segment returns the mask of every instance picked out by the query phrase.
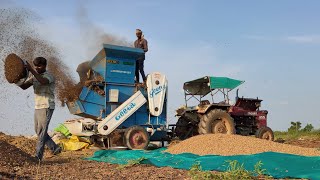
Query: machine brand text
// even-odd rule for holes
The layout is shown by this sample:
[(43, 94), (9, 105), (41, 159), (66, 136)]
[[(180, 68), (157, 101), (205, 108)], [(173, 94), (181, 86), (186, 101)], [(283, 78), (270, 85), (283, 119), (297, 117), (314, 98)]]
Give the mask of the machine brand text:
[(119, 120), (124, 116), (137, 105), (134, 103), (132, 103), (130, 104), (120, 111), (115, 118), (117, 121)]
[(247, 115), (256, 116), (257, 114), (257, 112), (248, 112)]
[(166, 90), (166, 86), (164, 84), (163, 86), (159, 86), (155, 88), (151, 89), (150, 94), (150, 98), (152, 98), (158, 94), (162, 91)]

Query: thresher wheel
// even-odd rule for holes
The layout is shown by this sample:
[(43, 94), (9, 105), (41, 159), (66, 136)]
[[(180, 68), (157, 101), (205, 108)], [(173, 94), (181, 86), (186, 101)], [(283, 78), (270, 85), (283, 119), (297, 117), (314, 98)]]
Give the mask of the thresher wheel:
[(199, 134), (209, 134), (211, 133), (216, 134), (220, 133), (221, 134), (234, 134), (236, 133), (235, 128), (234, 121), (233, 119), (227, 112), (220, 109), (209, 110), (205, 115), (204, 114), (200, 120), (198, 131), (199, 131)]
[(125, 143), (129, 149), (146, 149), (149, 143), (150, 139), (149, 140), (149, 135), (145, 129), (146, 128), (144, 128), (140, 126), (133, 126), (128, 128), (127, 128), (125, 132), (124, 137)]
[[(185, 136), (187, 135), (189, 129), (188, 126), (189, 123), (187, 119), (183, 117), (180, 117), (177, 122), (176, 124), (175, 131), (175, 135), (181, 140), (185, 140), (183, 139), (189, 138)], [(190, 138), (190, 135), (189, 136)]]
[(255, 135), (257, 138), (264, 139), (272, 141), (274, 140), (274, 134), (271, 128), (264, 126), (262, 127), (257, 130)]

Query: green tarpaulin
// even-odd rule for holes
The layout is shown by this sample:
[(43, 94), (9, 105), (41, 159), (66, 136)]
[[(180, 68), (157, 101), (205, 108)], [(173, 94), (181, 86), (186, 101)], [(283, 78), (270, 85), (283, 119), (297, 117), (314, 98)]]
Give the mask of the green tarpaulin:
[(85, 159), (89, 160), (105, 162), (113, 164), (127, 164), (129, 160), (145, 159), (140, 163), (153, 165), (159, 167), (163, 167), (167, 166), (180, 169), (190, 169), (192, 165), (199, 163), (203, 170), (207, 170), (226, 171), (226, 161), (231, 160), (236, 160), (240, 163), (243, 163), (245, 168), (248, 170), (253, 170), (256, 163), (260, 161), (263, 163), (262, 169), (266, 169), (269, 174), (275, 178), (284, 178), (288, 177), (299, 178), (320, 179), (320, 156), (309, 157), (293, 155), (271, 152), (267, 152), (258, 154), (250, 155), (224, 156), (211, 155), (201, 156), (187, 153), (175, 155), (163, 152), (165, 148), (151, 151), (133, 150), (123, 151), (105, 150), (101, 150), (94, 153), (93, 157), (87, 158)]

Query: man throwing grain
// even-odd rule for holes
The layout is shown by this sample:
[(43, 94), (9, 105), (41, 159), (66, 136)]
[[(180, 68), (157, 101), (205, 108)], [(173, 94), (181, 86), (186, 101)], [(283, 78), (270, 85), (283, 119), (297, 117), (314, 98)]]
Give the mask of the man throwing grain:
[(38, 137), (38, 141), (36, 149), (36, 157), (40, 162), (43, 158), (44, 148), (46, 144), (55, 156), (60, 153), (61, 149), (50, 137), (47, 132), (50, 121), (55, 107), (54, 96), (55, 80), (53, 76), (46, 70), (47, 64), (47, 60), (42, 57), (38, 57), (33, 60), (33, 62), (35, 69), (27, 62), (26, 67), (33, 75), (24, 83), (20, 86), (23, 90), (28, 89), (31, 85), (34, 88), (35, 100), (34, 127)]
[(138, 39), (134, 42), (134, 47), (137, 48), (141, 48), (144, 52), (144, 54), (137, 59), (136, 62), (136, 68), (135, 73), (136, 79), (136, 83), (139, 83), (139, 71), (141, 75), (144, 82), (146, 81), (146, 77), (144, 71), (144, 66), (145, 54), (148, 50), (148, 44), (146, 39), (144, 39), (142, 32), (140, 29), (136, 29), (136, 35)]

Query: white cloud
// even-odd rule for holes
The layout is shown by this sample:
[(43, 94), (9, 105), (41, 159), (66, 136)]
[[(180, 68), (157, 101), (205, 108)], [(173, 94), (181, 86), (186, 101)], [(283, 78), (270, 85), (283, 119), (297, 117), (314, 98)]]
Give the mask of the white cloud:
[(254, 40), (266, 41), (273, 40), (273, 38), (261, 35), (245, 35), (241, 37), (244, 37), (242, 38)]
[(244, 35), (243, 38), (252, 40), (261, 41), (282, 41), (296, 43), (320, 43), (320, 35), (300, 35), (284, 36), (280, 37), (282, 36), (275, 37), (260, 35)]
[(300, 35), (296, 36), (289, 36), (284, 39), (291, 42), (302, 43), (320, 43), (320, 35)]

